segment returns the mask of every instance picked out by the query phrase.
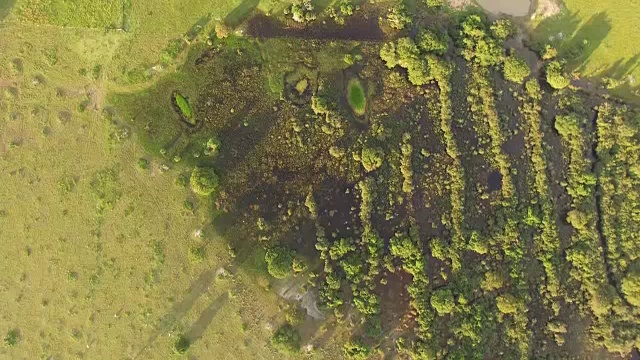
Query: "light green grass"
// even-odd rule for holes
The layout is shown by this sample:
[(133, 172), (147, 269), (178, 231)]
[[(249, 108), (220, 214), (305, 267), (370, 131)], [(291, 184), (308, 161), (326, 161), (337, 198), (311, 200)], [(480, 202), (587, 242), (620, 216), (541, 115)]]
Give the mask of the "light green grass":
[[(164, 159), (153, 159), (129, 127), (132, 119), (108, 116), (110, 88), (126, 93), (144, 92), (162, 78), (179, 85), (186, 96), (193, 96), (199, 82), (170, 68), (146, 82), (128, 85), (124, 73), (131, 68), (147, 69), (157, 63), (169, 40), (183, 36), (197, 20), (211, 12), (222, 19), (237, 2), (215, 4), (209, 1), (185, 3), (176, 1), (137, 1), (131, 11), (131, 31), (106, 30), (119, 13), (101, 7), (122, 2), (75, 2), (76, 6), (86, 6), (84, 16), (63, 6), (55, 14), (49, 11), (55, 2), (18, 0), (16, 6), (36, 6), (32, 18), (14, 8), (0, 25), (0, 85), (0, 147), (0, 229), (3, 259), (0, 263), (0, 298), (3, 336), (15, 328), (20, 332), (20, 342), (9, 348), (0, 346), (0, 358), (16, 359), (25, 358), (74, 357), (92, 359), (115, 358), (172, 359), (175, 340), (181, 333), (190, 335), (192, 344), (186, 356), (198, 358), (257, 359), (285, 358), (269, 346), (268, 337), (285, 318), (277, 306), (283, 301), (268, 287), (273, 281), (260, 266), (231, 265), (225, 240), (211, 230), (211, 204), (190, 194), (188, 190), (175, 185), (175, 180), (184, 169)], [(159, 116), (171, 116), (170, 87), (154, 108)], [(234, 280), (219, 280), (209, 272), (222, 267), (235, 271)], [(189, 262), (189, 249), (204, 247), (207, 255), (198, 263)], [(335, 358), (341, 349), (331, 345), (310, 358)], [(251, 261), (264, 267), (263, 254), (258, 250)], [(139, 158), (152, 158), (147, 169), (138, 168)], [(195, 211), (184, 210), (185, 199), (195, 203)], [(195, 229), (205, 229), (202, 239), (193, 237)], [(190, 54), (188, 50), (172, 65), (176, 67)], [(160, 171), (163, 163), (172, 167), (166, 172)], [(305, 338), (323, 335), (312, 331)]]
[(351, 106), (355, 114), (361, 116), (365, 114), (366, 110), (366, 99), (364, 91), (362, 85), (358, 79), (351, 79), (348, 84), (347, 89), (348, 94), (347, 95), (349, 105)]
[(535, 24), (535, 38), (539, 43), (549, 42), (559, 47), (561, 55), (569, 57), (571, 67), (586, 77), (599, 79), (603, 77), (610, 77), (627, 81), (616, 92), (627, 97), (640, 90), (640, 46), (640, 33), (636, 30), (640, 22), (640, 1), (636, 0), (564, 0), (565, 9), (560, 15), (547, 19)]

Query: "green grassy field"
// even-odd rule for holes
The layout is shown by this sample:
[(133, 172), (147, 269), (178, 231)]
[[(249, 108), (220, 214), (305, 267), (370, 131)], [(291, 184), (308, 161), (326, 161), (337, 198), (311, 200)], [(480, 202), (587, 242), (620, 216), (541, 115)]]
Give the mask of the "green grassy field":
[[(222, 19), (240, 2), (134, 2), (123, 16), (121, 2), (103, 1), (17, 1), (13, 9), (0, 9), (6, 17), (0, 24), (3, 49), (0, 55), (0, 194), (0, 237), (3, 248), (0, 269), (0, 300), (3, 304), (1, 334), (18, 333), (16, 345), (0, 347), (1, 358), (119, 358), (166, 359), (174, 356), (174, 343), (181, 334), (193, 341), (188, 354), (197, 358), (244, 359), (283, 358), (269, 345), (268, 338), (283, 319), (281, 307), (285, 302), (272, 290), (280, 285), (267, 276), (262, 252), (248, 249), (240, 261), (231, 262), (226, 241), (211, 228), (211, 202), (198, 198), (175, 182), (185, 170), (173, 161), (154, 158), (143, 148), (127, 122), (112, 115), (105, 100), (108, 91), (141, 91), (164, 75), (162, 71), (147, 77), (148, 69), (160, 63), (169, 41), (186, 35), (201, 18)], [(333, 335), (313, 320), (307, 318), (305, 340), (323, 337), (327, 343)], [(330, 345), (310, 357), (323, 358), (340, 349)], [(183, 60), (179, 57), (162, 66), (168, 73)], [(232, 278), (219, 277), (220, 268), (233, 273)], [(130, 70), (144, 71), (142, 79), (135, 78)], [(126, 20), (127, 31), (118, 30)]]
[(607, 77), (625, 81), (613, 91), (627, 98), (635, 97), (636, 102), (639, 96), (640, 84), (640, 34), (637, 30), (640, 7), (640, 0), (610, 0), (606, 1), (592, 0), (563, 0), (564, 8), (561, 14), (534, 24), (535, 30), (534, 36), (536, 40), (542, 43), (548, 42), (558, 46), (561, 55), (569, 58), (572, 68), (583, 76), (600, 80)]

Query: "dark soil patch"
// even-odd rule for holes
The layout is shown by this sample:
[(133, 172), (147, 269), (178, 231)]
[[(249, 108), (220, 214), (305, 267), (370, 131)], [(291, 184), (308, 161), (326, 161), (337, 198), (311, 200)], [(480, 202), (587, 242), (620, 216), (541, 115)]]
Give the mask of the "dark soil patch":
[(291, 22), (284, 23), (273, 17), (269, 17), (263, 14), (259, 14), (248, 20), (246, 34), (253, 37), (266, 38), (276, 38), (280, 37), (293, 38), (337, 40), (378, 41), (384, 40), (384, 35), (378, 23), (378, 16), (374, 14), (370, 14), (363, 11), (359, 11), (355, 14), (347, 19), (344, 25), (339, 26), (331, 21), (324, 23), (313, 23), (307, 26)]

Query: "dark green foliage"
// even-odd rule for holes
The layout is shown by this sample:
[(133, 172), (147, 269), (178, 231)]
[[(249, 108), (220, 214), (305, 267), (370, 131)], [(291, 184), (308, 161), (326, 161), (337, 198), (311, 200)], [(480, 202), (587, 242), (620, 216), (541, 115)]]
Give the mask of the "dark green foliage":
[(20, 334), (19, 330), (15, 329), (11, 329), (7, 334), (4, 339), (4, 345), (7, 347), (12, 347), (16, 345), (17, 345), (20, 340)]
[(555, 89), (561, 89), (565, 88), (570, 84), (570, 80), (568, 76), (564, 73), (563, 68), (563, 64), (559, 61), (552, 61), (547, 65), (545, 69), (547, 82)]
[(274, 277), (280, 279), (284, 278), (292, 273), (293, 262), (294, 258), (294, 253), (290, 250), (283, 246), (276, 245), (267, 249), (265, 255), (265, 261), (267, 265), (268, 272)]
[(192, 190), (197, 194), (203, 196), (208, 196), (212, 194), (217, 191), (219, 183), (218, 177), (215, 171), (211, 168), (200, 167), (196, 167), (192, 172), (190, 179), (190, 185)]
[(360, 340), (358, 339), (354, 339), (344, 344), (344, 354), (347, 359), (362, 360), (366, 359), (369, 355), (371, 351), (369, 347)]
[(188, 350), (191, 344), (190, 340), (185, 337), (184, 335), (180, 335), (174, 344), (174, 352), (181, 355), (186, 353)]
[(149, 167), (149, 162), (147, 159), (141, 158), (139, 158), (137, 164), (139, 169), (144, 170), (148, 169)]
[(333, 18), (336, 23), (342, 25), (345, 21), (345, 17), (352, 16), (355, 10), (356, 10), (356, 6), (349, 0), (340, 0), (337, 4), (328, 8), (327, 10), (329, 17)]
[(277, 329), (273, 335), (270, 340), (273, 347), (279, 351), (285, 353), (296, 353), (300, 351), (301, 341), (301, 337), (299, 333), (295, 328), (288, 324), (283, 324)]
[(522, 84), (526, 78), (530, 75), (531, 71), (528, 65), (524, 60), (519, 57), (514, 53), (506, 57), (503, 64), (503, 71), (505, 79), (506, 79), (515, 83)]

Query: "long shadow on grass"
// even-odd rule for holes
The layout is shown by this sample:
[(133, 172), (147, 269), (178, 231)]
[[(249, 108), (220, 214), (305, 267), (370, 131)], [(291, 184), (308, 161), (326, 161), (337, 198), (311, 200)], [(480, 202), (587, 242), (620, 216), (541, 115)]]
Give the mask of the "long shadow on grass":
[(227, 26), (231, 28), (235, 28), (239, 25), (256, 9), (259, 4), (260, 0), (245, 0), (235, 8), (225, 17), (224, 22)]
[(10, 12), (15, 3), (15, 0), (3, 0), (1, 1), (0, 2), (0, 21), (2, 21)]
[(207, 308), (203, 311), (198, 319), (193, 323), (191, 327), (186, 333), (185, 337), (191, 341), (192, 343), (201, 338), (206, 330), (212, 322), (219, 310), (224, 306), (227, 301), (227, 293), (221, 295), (212, 301)]
[(156, 329), (147, 340), (144, 345), (134, 357), (134, 359), (140, 356), (146, 349), (150, 347), (161, 334), (171, 329), (172, 326), (189, 312), (197, 300), (199, 298), (206, 292), (216, 279), (216, 269), (211, 269), (201, 273), (199, 277), (192, 283), (181, 301), (177, 303), (169, 310), (165, 316), (161, 318), (159, 324)]

